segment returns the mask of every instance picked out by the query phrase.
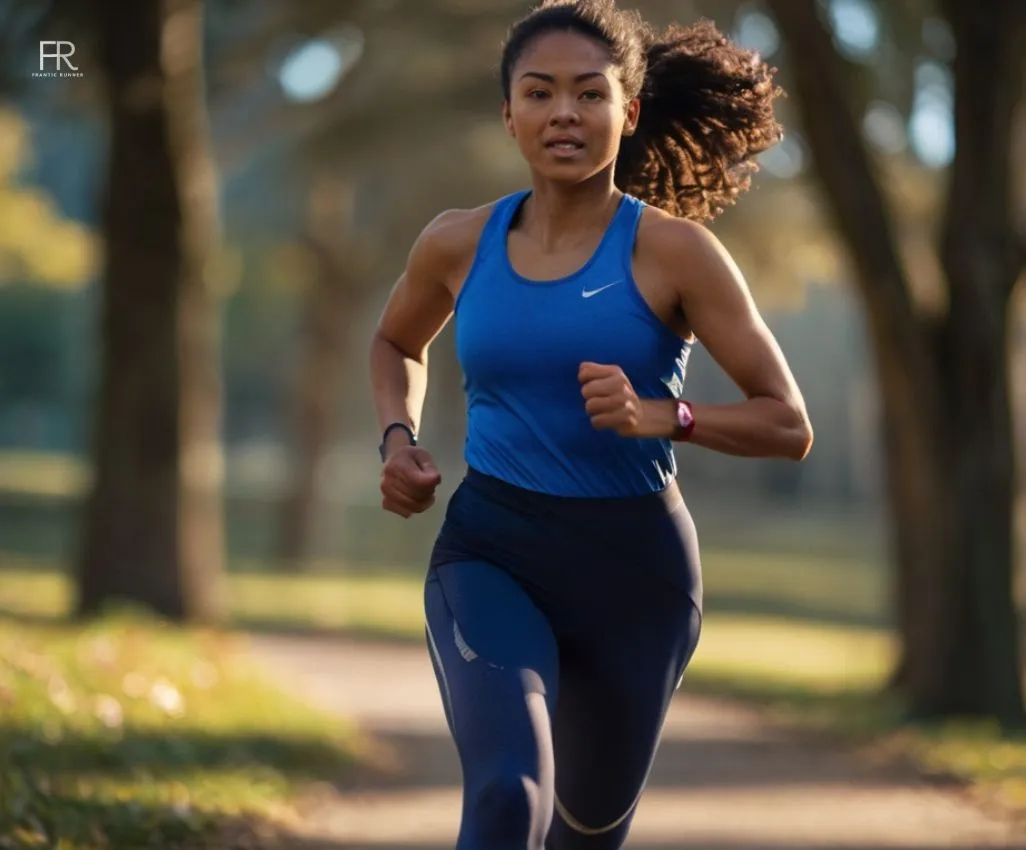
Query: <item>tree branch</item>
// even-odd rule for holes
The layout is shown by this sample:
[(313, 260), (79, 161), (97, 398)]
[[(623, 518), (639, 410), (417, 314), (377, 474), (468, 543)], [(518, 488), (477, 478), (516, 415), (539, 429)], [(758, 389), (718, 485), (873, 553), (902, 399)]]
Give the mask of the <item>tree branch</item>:
[(799, 111), (827, 205), (848, 248), (859, 286), (865, 298), (869, 320), (879, 340), (902, 346), (909, 344), (908, 331), (917, 319), (890, 216), (876, 175), (848, 98), (847, 72), (833, 46), (830, 33), (818, 16), (816, 0), (767, 0), (788, 46), (790, 79), (798, 95)]
[(943, 251), (953, 297), (973, 297), (972, 292), (955, 292), (960, 288), (976, 291), (988, 301), (994, 296), (983, 291), (987, 286), (996, 287), (998, 297), (1003, 303), (1011, 294), (1026, 260), (1026, 235), (1019, 232), (1014, 211), (1015, 119), (1023, 88), (1023, 46), (1026, 41), (1026, 4), (1019, 0), (994, 0), (985, 16), (974, 12), (960, 0), (944, 0), (940, 6), (955, 36), (958, 48), (954, 63), (955, 108), (954, 113), (956, 149), (952, 170), (944, 228)]

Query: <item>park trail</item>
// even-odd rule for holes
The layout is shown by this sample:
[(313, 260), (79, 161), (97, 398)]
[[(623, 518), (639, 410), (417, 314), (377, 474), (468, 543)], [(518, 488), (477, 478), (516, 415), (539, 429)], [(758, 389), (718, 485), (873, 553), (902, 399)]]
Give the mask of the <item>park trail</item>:
[[(782, 728), (754, 708), (688, 694), (684, 685), (667, 718), (662, 744), (626, 846), (640, 850), (936, 850), (943, 848), (1026, 848), (1026, 827), (1016, 827), (978, 809), (956, 788), (925, 780), (912, 769), (879, 764), (827, 741)], [(295, 850), (452, 850), (460, 812), (460, 771), (455, 749), (449, 739), (427, 652), (419, 645), (384, 644), (340, 638), (251, 635), (250, 646), (259, 661), (274, 677), (308, 701), (356, 722), (382, 742), (390, 767), (363, 772), (340, 788), (323, 788), (307, 803), (295, 842)]]

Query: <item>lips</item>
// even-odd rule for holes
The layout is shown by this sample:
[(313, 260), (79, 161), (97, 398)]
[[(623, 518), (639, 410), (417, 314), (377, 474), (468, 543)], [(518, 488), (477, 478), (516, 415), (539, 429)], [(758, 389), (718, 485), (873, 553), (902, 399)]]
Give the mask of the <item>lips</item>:
[(583, 148), (584, 144), (581, 140), (573, 136), (565, 135), (560, 135), (547, 140), (545, 144), (545, 148), (566, 152), (572, 152)]

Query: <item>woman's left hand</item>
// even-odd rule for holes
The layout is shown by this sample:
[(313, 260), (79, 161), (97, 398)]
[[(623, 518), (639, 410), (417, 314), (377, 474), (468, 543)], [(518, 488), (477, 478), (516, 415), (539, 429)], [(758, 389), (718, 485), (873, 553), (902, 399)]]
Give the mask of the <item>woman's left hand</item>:
[(621, 436), (632, 437), (639, 434), (642, 416), (642, 405), (630, 381), (619, 366), (585, 362), (580, 365), (578, 375), (582, 395), (586, 401), (585, 407), (593, 426), (599, 430), (612, 430)]

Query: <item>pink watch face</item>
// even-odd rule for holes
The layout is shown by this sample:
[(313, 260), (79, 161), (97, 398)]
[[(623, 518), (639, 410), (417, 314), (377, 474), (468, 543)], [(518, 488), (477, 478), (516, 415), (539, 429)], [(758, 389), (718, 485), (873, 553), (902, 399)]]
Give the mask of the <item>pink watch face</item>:
[(693, 415), (688, 404), (683, 401), (678, 401), (677, 408), (677, 416), (679, 425), (683, 428), (687, 428), (693, 421)]

